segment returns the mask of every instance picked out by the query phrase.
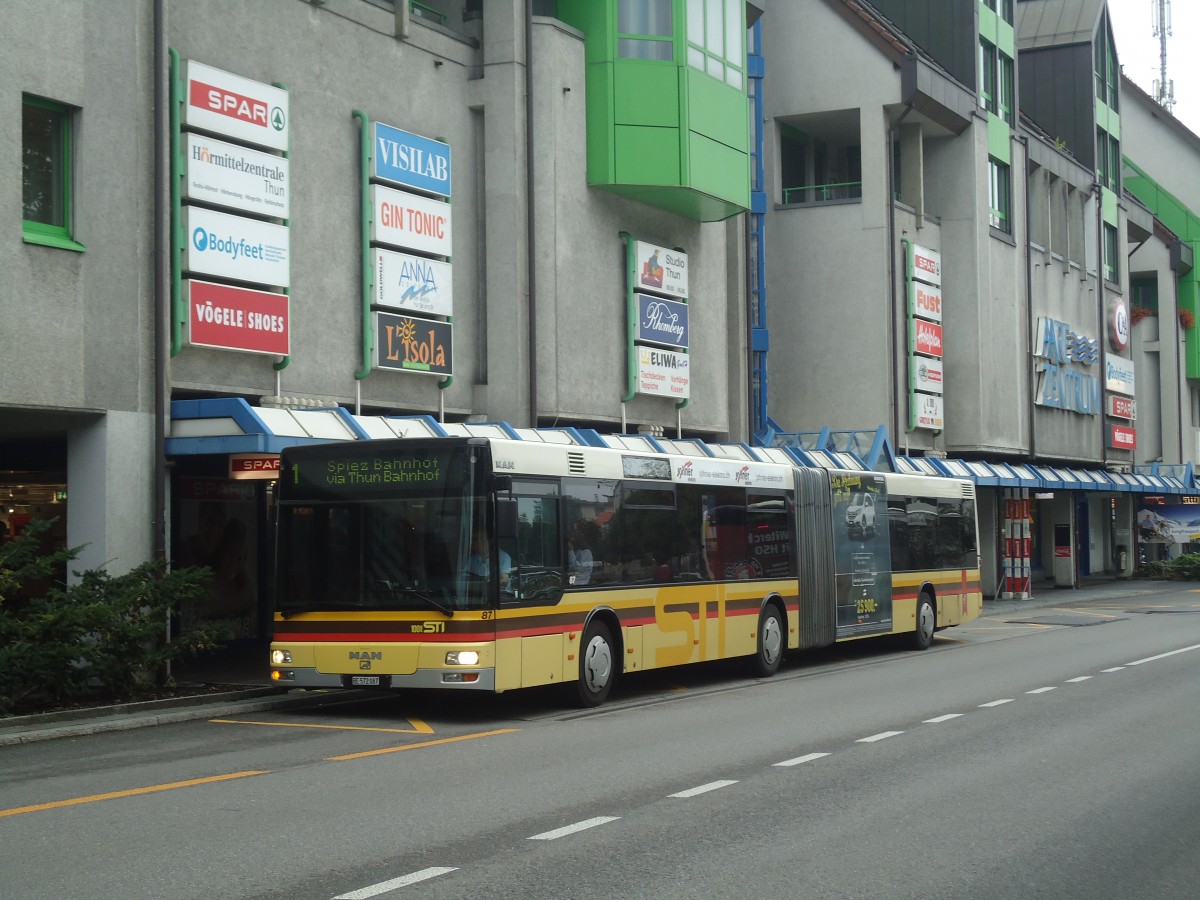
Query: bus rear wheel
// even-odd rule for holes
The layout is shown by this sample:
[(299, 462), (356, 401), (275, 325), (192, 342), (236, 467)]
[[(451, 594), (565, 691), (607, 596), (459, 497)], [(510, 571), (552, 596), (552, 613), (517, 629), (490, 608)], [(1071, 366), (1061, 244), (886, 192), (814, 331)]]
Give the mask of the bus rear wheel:
[(751, 671), (756, 677), (768, 677), (774, 675), (780, 668), (786, 646), (784, 623), (779, 610), (774, 604), (768, 604), (761, 613), (759, 623), (756, 655), (752, 658)]
[(605, 623), (594, 620), (584, 632), (579, 660), (579, 675), (577, 683), (577, 698), (581, 706), (588, 708), (598, 706), (607, 699), (615, 680), (615, 656), (611, 631)]
[(910, 645), (912, 649), (920, 651), (928, 649), (932, 645), (936, 624), (936, 615), (932, 598), (929, 593), (923, 591), (917, 600), (915, 631), (912, 636)]

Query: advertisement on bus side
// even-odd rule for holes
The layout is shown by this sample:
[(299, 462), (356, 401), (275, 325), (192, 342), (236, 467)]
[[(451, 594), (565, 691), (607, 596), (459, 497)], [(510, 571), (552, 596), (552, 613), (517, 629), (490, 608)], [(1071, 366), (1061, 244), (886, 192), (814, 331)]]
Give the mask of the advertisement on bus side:
[(893, 626), (889, 537), (886, 488), (883, 476), (866, 473), (831, 474), (832, 505), (835, 563), (837, 639), (890, 632)]

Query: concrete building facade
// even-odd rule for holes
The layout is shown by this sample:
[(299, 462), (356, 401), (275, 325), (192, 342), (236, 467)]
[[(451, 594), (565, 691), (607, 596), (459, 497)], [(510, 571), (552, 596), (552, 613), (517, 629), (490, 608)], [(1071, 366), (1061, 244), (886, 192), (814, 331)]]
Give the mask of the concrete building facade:
[[(76, 567), (124, 570), (157, 555), (230, 569), (230, 639), (262, 640), (269, 603), (271, 457), (286, 443), (368, 436), (396, 416), (427, 415), (441, 424), (497, 421), (806, 446), (830, 427), (885, 433), (889, 465), (968, 477), (978, 482), (986, 594), (1016, 592), (1038, 571), (1068, 585), (1084, 574), (1132, 572), (1139, 497), (1189, 494), (1200, 431), (1200, 355), (1193, 260), (1198, 140), (1121, 78), (1104, 0), (769, 0), (570, 0), (341, 0), (5, 2), (0, 81), (13, 87), (0, 115), (0, 146), (24, 174), (0, 187), (0, 214), (23, 228), (1, 247), (0, 488), (11, 493), (6, 525), (57, 514), (56, 542), (83, 548)], [(686, 336), (656, 341), (638, 330), (640, 293), (683, 317)], [(396, 175), (402, 145), (408, 169), (422, 149), (418, 184)], [(660, 252), (682, 291), (653, 282)], [(1152, 284), (1156, 315), (1128, 320)], [(215, 158), (226, 171), (197, 176)]]

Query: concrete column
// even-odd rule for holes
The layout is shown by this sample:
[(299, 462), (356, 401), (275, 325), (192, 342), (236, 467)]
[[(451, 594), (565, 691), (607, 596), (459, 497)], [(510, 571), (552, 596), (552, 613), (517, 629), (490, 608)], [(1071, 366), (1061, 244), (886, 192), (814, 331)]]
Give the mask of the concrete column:
[[(81, 571), (104, 567), (112, 574), (122, 574), (150, 559), (152, 552), (153, 494), (153, 418), (150, 414), (112, 411), (72, 427), (68, 432), (67, 467), (68, 494), (67, 513), (67, 546), (84, 546), (79, 555), (68, 569)], [(69, 580), (73, 583), (79, 580), (69, 572)]]

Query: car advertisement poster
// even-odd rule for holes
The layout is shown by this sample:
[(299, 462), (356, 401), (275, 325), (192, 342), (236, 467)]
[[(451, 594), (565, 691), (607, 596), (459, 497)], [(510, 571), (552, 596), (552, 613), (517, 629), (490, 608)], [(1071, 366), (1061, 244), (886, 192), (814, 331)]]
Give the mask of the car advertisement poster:
[(830, 474), (831, 483), (837, 607), (836, 618), (838, 639), (891, 632), (893, 626), (889, 530), (887, 516), (887, 498), (883, 476), (868, 473), (854, 474)]

